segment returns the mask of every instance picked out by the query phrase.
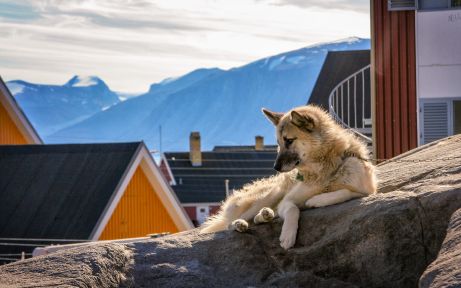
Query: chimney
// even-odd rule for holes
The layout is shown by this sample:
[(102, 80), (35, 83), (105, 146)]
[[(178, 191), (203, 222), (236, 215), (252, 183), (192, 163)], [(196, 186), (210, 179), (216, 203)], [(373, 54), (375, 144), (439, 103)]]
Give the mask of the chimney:
[(256, 136), (255, 139), (255, 150), (258, 151), (264, 150), (264, 137), (262, 136)]
[(202, 165), (201, 144), (200, 137), (200, 133), (198, 132), (191, 132), (190, 137), (190, 153), (189, 157), (192, 165), (193, 166), (197, 167)]

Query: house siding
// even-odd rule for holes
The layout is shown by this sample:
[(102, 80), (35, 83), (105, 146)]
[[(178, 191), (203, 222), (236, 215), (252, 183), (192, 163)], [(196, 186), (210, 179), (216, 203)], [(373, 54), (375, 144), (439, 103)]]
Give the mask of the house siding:
[(197, 207), (195, 206), (187, 206), (189, 207), (184, 207), (185, 210), (187, 214), (193, 223), (195, 224), (197, 220), (197, 215), (196, 211)]
[(220, 206), (210, 206), (210, 215), (214, 215), (218, 213), (220, 208)]
[(30, 144), (22, 134), (19, 129), (11, 118), (6, 109), (1, 103), (0, 105), (0, 144), (3, 145), (26, 144)]
[[(196, 227), (198, 226), (197, 213), (197, 206), (183, 206), (184, 209), (192, 222)], [(209, 217), (218, 213), (220, 208), (220, 205), (209, 205)]]
[(98, 240), (105, 240), (126, 238), (139, 237), (143, 237), (148, 234), (166, 232), (175, 233), (179, 231), (178, 227), (174, 223), (170, 215), (161, 202), (159, 198), (153, 189), (141, 167), (138, 167), (110, 219)]
[(372, 52), (373, 58), (372, 72), (374, 76), (375, 114), (375, 131), (376, 158), (383, 159), (388, 159), (417, 147), (417, 118), (416, 83), (415, 11), (387, 11), (387, 0), (373, 0), (372, 5)]

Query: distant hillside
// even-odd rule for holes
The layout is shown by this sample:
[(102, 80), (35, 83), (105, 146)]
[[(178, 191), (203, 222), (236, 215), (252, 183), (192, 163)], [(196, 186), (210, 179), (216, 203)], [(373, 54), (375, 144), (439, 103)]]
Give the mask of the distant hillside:
[(160, 149), (159, 126), (162, 126), (162, 147), (163, 151), (188, 150), (189, 131), (200, 131), (202, 135), (202, 149), (210, 149), (216, 145), (236, 145), (253, 143), (255, 135), (264, 135), (266, 144), (274, 144), (274, 130), (261, 113), (261, 106), (280, 111), (286, 111), (293, 107), (306, 104), (323, 62), (328, 51), (369, 49), (370, 43), (369, 39), (349, 38), (341, 41), (316, 45), (262, 59), (237, 68), (228, 70), (212, 69), (199, 69), (178, 78), (170, 78), (152, 85), (148, 92), (138, 97), (128, 99), (75, 124), (62, 129), (53, 134), (44, 136), (45, 141), (50, 143), (122, 141), (143, 140), (153, 149)]
[(6, 82), (8, 87), (14, 95), (19, 104), (41, 136), (44, 138), (48, 135), (66, 127), (79, 122), (107, 108), (120, 102), (119, 98), (116, 93), (112, 92), (106, 84), (100, 79), (96, 77), (87, 77), (75, 76), (62, 86), (56, 85), (48, 85), (34, 84), (19, 80)]

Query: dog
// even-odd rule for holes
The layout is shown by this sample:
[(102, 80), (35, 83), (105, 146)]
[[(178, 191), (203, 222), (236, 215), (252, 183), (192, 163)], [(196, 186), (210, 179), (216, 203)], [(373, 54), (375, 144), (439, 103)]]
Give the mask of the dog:
[(288, 249), (294, 246), (296, 239), (300, 209), (307, 208), (323, 207), (344, 202), (354, 198), (364, 197), (376, 193), (377, 185), (375, 167), (369, 160), (369, 153), (365, 145), (353, 134), (336, 123), (327, 112), (316, 106), (310, 105), (295, 108), (286, 113), (273, 112), (263, 108), (262, 110), (266, 117), (275, 125), (278, 145), (278, 152), (274, 167), (279, 173), (274, 176), (256, 181), (235, 192), (224, 201), (218, 213), (208, 218), (200, 228), (201, 234), (229, 229), (244, 233), (248, 228), (248, 222), (252, 220), (256, 224), (268, 222), (278, 215), (283, 221), (282, 231), (279, 240), (282, 248)]

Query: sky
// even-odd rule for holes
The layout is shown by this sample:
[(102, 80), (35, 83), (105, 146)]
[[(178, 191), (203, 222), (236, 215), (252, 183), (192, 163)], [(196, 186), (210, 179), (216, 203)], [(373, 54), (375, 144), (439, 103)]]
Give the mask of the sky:
[(147, 91), (150, 85), (169, 77), (177, 77), (198, 68), (218, 67), (224, 69), (241, 66), (255, 60), (318, 43), (332, 41), (353, 36), (370, 38), (369, 0), (28, 0), (0, 0), (0, 74), (6, 81), (18, 79), (40, 84), (64, 84), (74, 75), (96, 75), (104, 80), (113, 91), (136, 93)]

